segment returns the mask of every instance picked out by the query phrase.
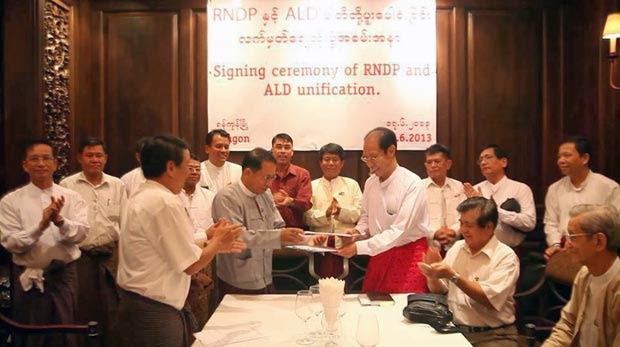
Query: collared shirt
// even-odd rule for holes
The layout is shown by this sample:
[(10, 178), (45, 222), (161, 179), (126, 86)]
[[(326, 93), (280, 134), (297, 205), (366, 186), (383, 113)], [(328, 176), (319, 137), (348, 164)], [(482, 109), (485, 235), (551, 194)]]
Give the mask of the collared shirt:
[[(4, 196), (0, 202), (0, 225), (1, 243), (3, 247), (13, 254), (13, 262), (18, 265), (40, 269), (45, 268), (54, 258), (68, 263), (79, 258), (81, 253), (78, 246), (88, 235), (89, 229), (87, 214), (88, 206), (78, 193), (55, 184), (50, 188), (43, 190), (30, 183)], [(44, 230), (38, 230), (43, 210), (49, 206), (52, 195), (56, 198), (65, 197), (65, 203), (60, 213), (64, 220), (63, 225), (59, 228), (52, 223)]]
[(214, 222), (212, 216), (212, 205), (215, 194), (205, 188), (196, 186), (195, 191), (189, 195), (183, 190), (179, 195), (183, 202), (191, 218), (194, 228), (194, 232), (193, 236), (195, 241), (207, 240), (206, 231)]
[[(484, 197), (488, 199), (491, 198), (497, 203), (499, 218), (498, 224), (495, 230), (495, 234), (500, 241), (512, 247), (515, 247), (521, 244), (525, 238), (524, 232), (532, 231), (535, 227), (536, 223), (536, 210), (533, 195), (530, 187), (523, 183), (512, 180), (505, 176), (498, 182), (493, 184), (486, 180), (474, 186), (476, 190), (480, 189)], [(500, 207), (509, 198), (515, 199), (519, 204), (521, 208), (521, 213), (506, 210)], [(514, 231), (514, 228), (515, 228), (523, 232)]]
[(470, 248), (464, 240), (459, 240), (449, 249), (443, 262), (451, 267), (463, 278), (477, 282), (494, 309), (489, 308), (470, 297), (461, 290), (453, 283), (444, 278), (440, 280), (448, 289), (447, 297), (449, 306), (454, 315), (454, 323), (459, 324), (480, 327), (497, 327), (502, 325), (514, 323), (515, 319), (514, 294), (517, 280), (519, 276), (519, 259), (511, 248), (497, 240), (495, 234), (479, 252), (472, 254)]
[(217, 273), (218, 277), (229, 284), (242, 289), (262, 289), (272, 283), (272, 261), (273, 249), (281, 248), (280, 230), (285, 224), (276, 208), (270, 190), (258, 195), (249, 191), (240, 181), (224, 188), (217, 193), (213, 203), (212, 211), (214, 220), (218, 220), (223, 217), (234, 223), (242, 224), (247, 229), (242, 232), (242, 239), (246, 242), (248, 249), (238, 254), (217, 254)]
[(569, 219), (569, 212), (572, 207), (581, 204), (604, 204), (613, 206), (620, 212), (620, 186), (614, 181), (600, 174), (590, 171), (580, 188), (576, 188), (571, 184), (570, 177), (566, 176), (557, 181), (550, 186), (546, 195), (545, 202), (544, 229), (548, 245), (552, 245), (561, 242), (562, 237), (567, 231), (567, 227)]
[[(362, 199), (362, 193), (359, 184), (353, 179), (346, 177), (338, 176), (329, 181), (323, 177), (312, 181), (312, 199), (311, 197), (312, 208), (305, 212), (305, 220), (306, 224), (316, 231), (323, 232), (339, 231), (354, 227), (360, 216)], [(332, 203), (333, 199), (337, 201), (340, 207), (340, 213), (334, 218), (326, 218), (326, 211)]]
[(383, 183), (375, 174), (368, 178), (364, 186), (361, 217), (355, 228), (362, 234), (369, 234), (371, 238), (356, 242), (357, 254), (376, 255), (392, 248), (404, 245), (430, 235), (428, 210), (425, 198), (425, 190), (420, 178), (414, 173), (398, 165), (396, 169)]
[(429, 176), (421, 181), (426, 189), (426, 197), (430, 220), (431, 238), (437, 230), (444, 226), (456, 231), (457, 235), (460, 234), (459, 229), (460, 229), (459, 214), (456, 209), (459, 204), (466, 199), (463, 188), (463, 184), (460, 181), (447, 177), (443, 187), (438, 186)]
[(285, 222), (287, 227), (294, 227), (303, 228), (304, 224), (303, 217), (305, 212), (312, 207), (311, 199), (312, 195), (312, 190), (309, 171), (294, 164), (290, 164), (286, 172), (281, 178), (278, 174), (272, 183), (271, 192), (276, 193), (281, 189), (286, 191), (290, 197), (294, 199), (292, 206), (279, 206), (278, 209)]
[(120, 233), (120, 212), (126, 203), (127, 195), (124, 183), (118, 178), (103, 173), (102, 182), (96, 186), (88, 181), (83, 172), (80, 172), (63, 179), (59, 185), (79, 193), (88, 205), (88, 222), (90, 226), (90, 230), (85, 240), (80, 243), (80, 247), (87, 250), (116, 241), (118, 241)]
[(597, 298), (601, 297), (612, 278), (616, 278), (620, 273), (620, 259), (616, 257), (611, 267), (603, 274), (599, 276), (594, 276), (593, 275), (587, 290), (584, 316), (581, 327), (581, 333), (579, 334), (580, 346), (597, 346), (598, 342), (598, 327), (599, 323), (597, 321), (598, 311)]
[(127, 191), (127, 198), (131, 198), (141, 185), (146, 182), (146, 178), (145, 178), (143, 173), (141, 167), (137, 167), (130, 171), (125, 174), (120, 178), (123, 182)]
[(121, 233), (119, 247), (118, 285), (124, 289), (172, 306), (180, 310), (184, 305), (190, 286), (190, 276), (183, 271), (199, 259), (202, 251), (192, 240), (193, 226), (180, 198), (158, 182), (148, 179), (129, 200), (121, 218)]
[(201, 162), (201, 177), (199, 185), (215, 193), (227, 186), (240, 180), (242, 172), (242, 169), (240, 165), (227, 161), (220, 167), (215, 166), (208, 160)]

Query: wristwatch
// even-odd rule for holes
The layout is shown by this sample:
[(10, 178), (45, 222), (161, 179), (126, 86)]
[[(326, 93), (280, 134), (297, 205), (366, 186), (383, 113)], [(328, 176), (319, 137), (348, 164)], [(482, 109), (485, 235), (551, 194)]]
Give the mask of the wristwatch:
[(457, 284), (458, 281), (460, 277), (461, 276), (457, 273), (456, 273), (449, 278), (450, 282), (455, 283), (453, 284)]

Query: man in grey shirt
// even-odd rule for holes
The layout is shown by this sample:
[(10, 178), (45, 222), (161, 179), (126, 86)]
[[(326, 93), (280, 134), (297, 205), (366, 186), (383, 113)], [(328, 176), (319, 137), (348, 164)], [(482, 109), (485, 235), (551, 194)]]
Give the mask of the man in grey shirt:
[(242, 164), (242, 175), (240, 181), (232, 183), (219, 191), (214, 199), (212, 209), (213, 220), (217, 221), (221, 218), (225, 218), (234, 223), (241, 223), (247, 229), (242, 232), (242, 239), (246, 242), (248, 249), (238, 254), (217, 254), (217, 271), (220, 300), (227, 294), (256, 294), (273, 293), (275, 289), (272, 282), (272, 257), (273, 249), (279, 249), (284, 244), (304, 243), (303, 230), (298, 228), (284, 228), (285, 224), (276, 207), (271, 192), (269, 188), (276, 175), (276, 162), (274, 156), (267, 150), (260, 148), (256, 148), (245, 155)]

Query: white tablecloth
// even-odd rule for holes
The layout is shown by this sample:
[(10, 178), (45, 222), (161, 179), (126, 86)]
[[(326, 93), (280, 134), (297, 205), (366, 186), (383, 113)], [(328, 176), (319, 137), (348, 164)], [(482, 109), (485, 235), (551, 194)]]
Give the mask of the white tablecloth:
[[(238, 346), (270, 346), (298, 346), (295, 341), (304, 334), (304, 324), (295, 314), (295, 295), (227, 295), (200, 333), (206, 335), (207, 344), (196, 341), (192, 347)], [(451, 334), (439, 334), (430, 326), (423, 324), (412, 324), (403, 317), (402, 310), (406, 304), (406, 294), (394, 294), (395, 305), (386, 307), (362, 307), (357, 300), (357, 295), (345, 295), (344, 303), (344, 314), (341, 319), (342, 336), (339, 342), (340, 346), (359, 346), (355, 339), (358, 318), (361, 313), (369, 312), (376, 315), (379, 326), (380, 343), (376, 346), (386, 347), (407, 345), (424, 347), (439, 346), (459, 347), (460, 346), (471, 346), (461, 333)], [(320, 323), (314, 318), (308, 322), (309, 328), (318, 328)], [(313, 346), (323, 346), (326, 340), (318, 340)]]

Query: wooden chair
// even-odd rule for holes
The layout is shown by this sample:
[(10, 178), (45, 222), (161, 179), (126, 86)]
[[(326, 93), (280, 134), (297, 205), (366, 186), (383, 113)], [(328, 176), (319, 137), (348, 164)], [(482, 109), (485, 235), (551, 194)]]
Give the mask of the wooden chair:
[(0, 313), (0, 346), (4, 346), (10, 335), (13, 342), (16, 336), (20, 336), (24, 337), (28, 335), (39, 334), (71, 334), (86, 335), (86, 346), (92, 347), (96, 347), (100, 346), (98, 323), (94, 321), (89, 322), (88, 324), (82, 325), (59, 324), (51, 325), (30, 325), (17, 322)]

